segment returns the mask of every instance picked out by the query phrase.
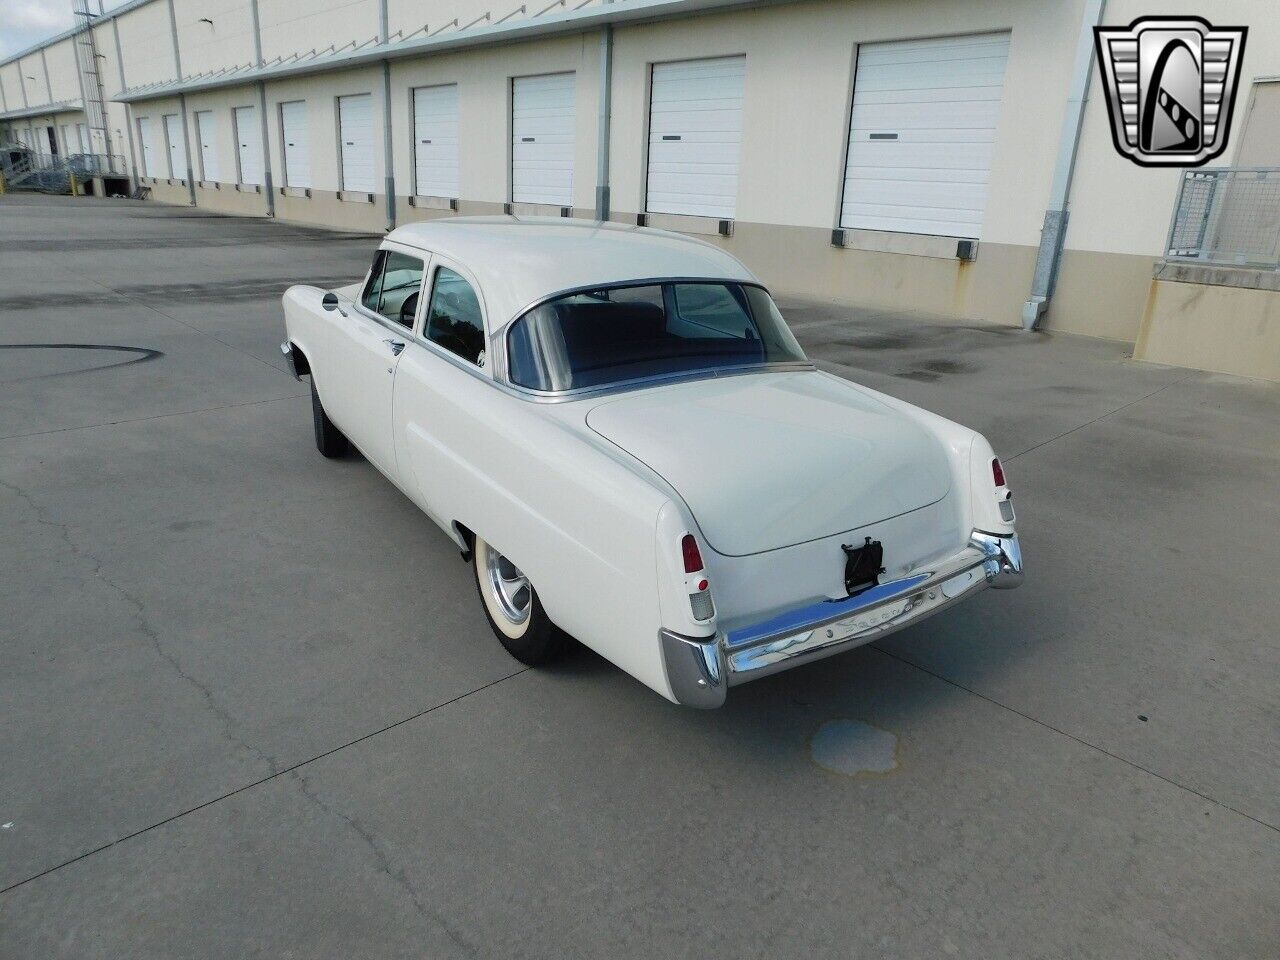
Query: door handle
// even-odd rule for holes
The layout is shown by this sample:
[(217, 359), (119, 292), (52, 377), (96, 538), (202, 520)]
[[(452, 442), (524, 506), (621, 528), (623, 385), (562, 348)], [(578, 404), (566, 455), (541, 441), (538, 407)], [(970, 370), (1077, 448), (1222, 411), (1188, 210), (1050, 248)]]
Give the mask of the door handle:
[(382, 342), (388, 346), (393, 356), (397, 356), (402, 352), (406, 345), (405, 342), (392, 339), (384, 339)]

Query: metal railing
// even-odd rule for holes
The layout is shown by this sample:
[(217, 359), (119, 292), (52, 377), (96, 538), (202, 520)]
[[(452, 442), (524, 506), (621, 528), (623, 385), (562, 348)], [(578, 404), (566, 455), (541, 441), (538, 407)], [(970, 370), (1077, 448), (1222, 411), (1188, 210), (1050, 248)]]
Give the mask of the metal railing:
[(1220, 168), (1184, 171), (1166, 246), (1166, 259), (1220, 265), (1243, 266), (1266, 269), (1280, 269), (1280, 168)]
[(123, 176), (126, 168), (124, 157), (93, 154), (73, 154), (65, 157), (31, 151), (23, 147), (0, 147), (0, 172), (4, 177), (7, 189), (14, 190), (25, 189), (56, 193), (70, 193), (72, 179), (81, 184), (96, 176)]

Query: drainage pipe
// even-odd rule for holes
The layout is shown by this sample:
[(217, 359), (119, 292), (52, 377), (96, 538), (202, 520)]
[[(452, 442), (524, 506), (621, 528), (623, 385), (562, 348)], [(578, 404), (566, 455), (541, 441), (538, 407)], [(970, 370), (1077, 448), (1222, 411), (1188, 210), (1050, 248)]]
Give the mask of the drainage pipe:
[[(256, 84), (260, 122), (261, 150), (263, 169), (263, 187), (266, 199), (266, 217), (275, 218), (275, 209), (274, 190), (270, 156), (269, 128), (267, 117), (267, 101), (264, 82), (260, 79)], [(258, 0), (251, 0), (251, 16), (253, 29), (255, 65), (260, 69), (263, 65), (262, 43)]]
[[(190, 206), (197, 207), (197, 198), (191, 156), (185, 93), (180, 93), (178, 98), (179, 102), (186, 166), (186, 181), (188, 186)], [(179, 83), (183, 79), (174, 0), (168, 0), (168, 9), (170, 22), (175, 72)], [(172, 146), (168, 145), (166, 135), (166, 143), (171, 151)], [(104, 123), (107, 122), (104, 109)], [(92, 29), (91, 22), (88, 29)], [(98, 70), (95, 63), (94, 70)], [(170, 162), (172, 156), (170, 151)]]
[[(130, 194), (136, 193), (139, 183), (138, 179), (132, 116), (129, 104), (125, 104), (125, 122), (128, 146), (130, 171)], [(120, 90), (127, 89), (126, 78), (117, 18), (113, 17), (111, 21), (118, 69)], [(104, 117), (107, 117), (105, 102), (103, 108)]]
[(1105, 0), (1086, 0), (1076, 48), (1073, 70), (1062, 128), (1049, 205), (1045, 214), (1030, 296), (1024, 305), (1022, 314), (1023, 326), (1028, 330), (1036, 329), (1055, 290), (1069, 216), (1069, 198), (1092, 74), (1095, 44), (1093, 28), (1101, 23), (1105, 8)]
[(610, 215), (610, 196), (609, 173), (611, 131), (610, 126), (612, 79), (613, 29), (611, 25), (607, 24), (601, 28), (600, 47), (601, 70), (599, 95), (598, 136), (595, 219), (606, 222)]

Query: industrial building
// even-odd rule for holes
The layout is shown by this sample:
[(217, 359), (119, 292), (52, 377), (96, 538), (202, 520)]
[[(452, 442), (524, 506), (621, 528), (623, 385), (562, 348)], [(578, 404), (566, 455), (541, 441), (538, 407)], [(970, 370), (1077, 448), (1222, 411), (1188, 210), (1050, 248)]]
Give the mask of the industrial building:
[(153, 201), (369, 232), (424, 218), (507, 212), (613, 219), (702, 235), (732, 251), (779, 293), (843, 303), (1132, 341), (1138, 358), (1280, 380), (1280, 174), (1257, 168), (1280, 167), (1280, 27), (1272, 0), (1192, 0), (1176, 13), (1249, 29), (1225, 153), (1198, 171), (1138, 166), (1116, 149), (1094, 54), (1094, 26), (1126, 24), (1155, 10), (1139, 0), (816, 0), (756, 4), (727, 0), (592, 0), (493, 6), (494, 0), (354, 0), (133, 0), (105, 13), (81, 1), (80, 27), (0, 63), (0, 142), (43, 154), (99, 156), (102, 169), (125, 175)]

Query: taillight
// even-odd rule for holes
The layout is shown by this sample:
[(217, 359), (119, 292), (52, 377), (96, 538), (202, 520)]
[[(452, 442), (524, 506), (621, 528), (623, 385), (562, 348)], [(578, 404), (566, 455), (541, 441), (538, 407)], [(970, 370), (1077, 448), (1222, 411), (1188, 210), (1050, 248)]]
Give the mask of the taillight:
[(1001, 464), (998, 458), (994, 458), (991, 463), (994, 482), (996, 487), (1003, 487), (1007, 485), (1005, 475)]
[(685, 534), (681, 541), (684, 569), (686, 574), (696, 573), (704, 567), (697, 542), (692, 534)]
[(703, 572), (704, 564), (696, 539), (692, 534), (685, 534), (681, 541), (681, 547), (685, 578), (684, 582), (693, 619), (700, 622), (711, 619), (715, 614), (715, 610), (711, 595), (709, 579)]

